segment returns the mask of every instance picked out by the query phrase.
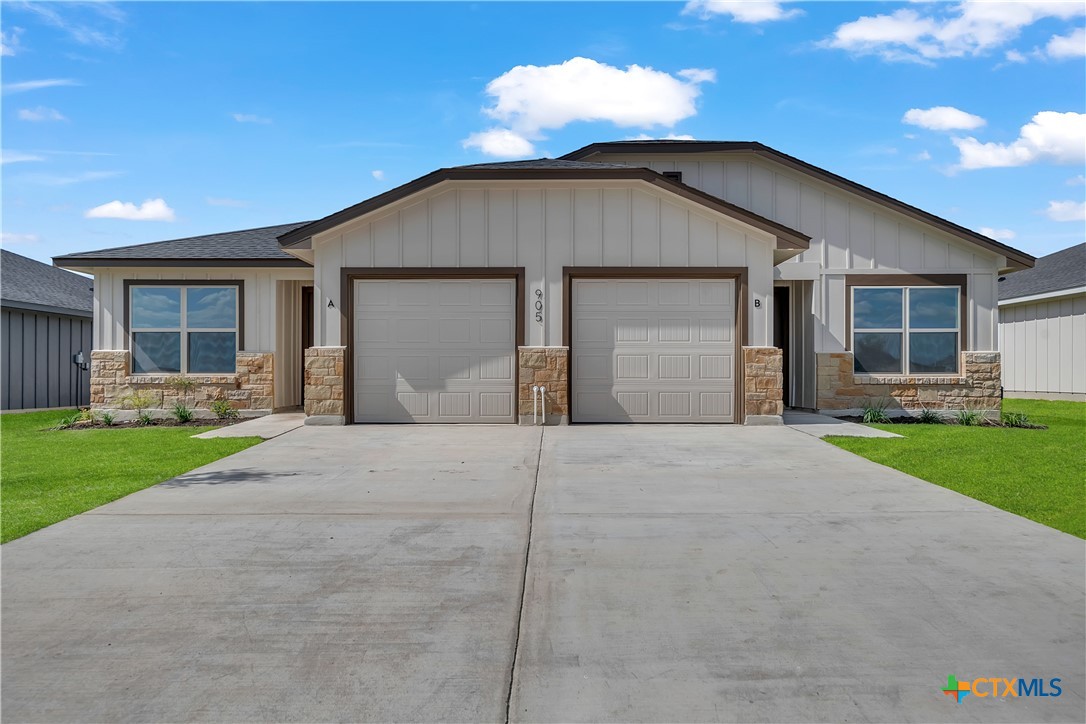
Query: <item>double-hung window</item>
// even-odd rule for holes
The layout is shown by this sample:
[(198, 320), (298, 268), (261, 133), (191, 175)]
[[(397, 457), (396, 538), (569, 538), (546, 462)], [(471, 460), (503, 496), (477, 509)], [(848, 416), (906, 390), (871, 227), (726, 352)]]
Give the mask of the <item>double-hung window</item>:
[(851, 288), (852, 330), (852, 349), (854, 356), (854, 369), (857, 374), (953, 375), (958, 373), (961, 344), (961, 286), (855, 286)]
[(238, 283), (215, 285), (144, 285), (134, 284), (129, 287), (129, 324), (133, 374), (235, 374), (239, 324)]

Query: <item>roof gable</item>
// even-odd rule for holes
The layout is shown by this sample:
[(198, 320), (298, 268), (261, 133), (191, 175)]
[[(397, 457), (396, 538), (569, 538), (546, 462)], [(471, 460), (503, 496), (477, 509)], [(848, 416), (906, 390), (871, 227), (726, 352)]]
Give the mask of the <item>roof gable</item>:
[(313, 236), (337, 227), (448, 181), (529, 181), (552, 180), (625, 180), (642, 181), (771, 234), (777, 239), (778, 248), (793, 249), (806, 249), (811, 238), (801, 232), (747, 210), (646, 168), (626, 165), (551, 159), (536, 159), (503, 163), (489, 163), (440, 169), (394, 189), (281, 235), (278, 242), (285, 248), (303, 245)]
[(945, 233), (1006, 257), (1009, 263), (1022, 268), (1032, 267), (1035, 260), (1033, 256), (976, 232), (855, 182), (760, 143), (751, 141), (648, 140), (594, 143), (562, 156), (566, 160), (579, 160), (609, 154), (667, 153), (743, 153), (757, 155), (849, 192), (867, 200), (934, 227)]

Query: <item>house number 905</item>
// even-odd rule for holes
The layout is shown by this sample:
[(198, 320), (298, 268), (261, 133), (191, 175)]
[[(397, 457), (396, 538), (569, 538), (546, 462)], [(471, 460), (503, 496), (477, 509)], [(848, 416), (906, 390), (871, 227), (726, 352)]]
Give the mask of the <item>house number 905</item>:
[(541, 289), (536, 289), (535, 292), (536, 299), (534, 303), (535, 315), (535, 319), (538, 323), (542, 323), (544, 318), (543, 313), (544, 306), (543, 299), (543, 293)]

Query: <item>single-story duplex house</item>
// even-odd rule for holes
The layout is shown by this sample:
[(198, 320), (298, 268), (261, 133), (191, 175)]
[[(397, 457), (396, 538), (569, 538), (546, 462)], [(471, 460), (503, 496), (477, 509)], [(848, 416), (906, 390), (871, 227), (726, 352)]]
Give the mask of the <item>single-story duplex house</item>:
[(155, 390), (169, 405), (171, 375), (194, 377), (201, 408), (219, 396), (253, 412), (303, 405), (310, 423), (425, 422), (529, 423), (545, 410), (548, 423), (583, 422), (779, 423), (785, 405), (848, 415), (877, 400), (901, 415), (922, 408), (998, 410), (1001, 403), (996, 278), (1035, 263), (1027, 254), (757, 142), (631, 141), (593, 144), (558, 158), (444, 168), (316, 221), (58, 256), (55, 264), (95, 275), (92, 404), (116, 408), (133, 389)]
[(0, 249), (0, 410), (22, 410), (88, 405), (90, 398), (90, 367), (92, 343), (92, 318), (93, 282), (90, 278), (59, 269), (4, 249)]
[(1007, 275), (999, 284), (999, 346), (1003, 363), (1003, 383), (1005, 396), (1086, 401), (1086, 242), (1038, 259), (1034, 268)]

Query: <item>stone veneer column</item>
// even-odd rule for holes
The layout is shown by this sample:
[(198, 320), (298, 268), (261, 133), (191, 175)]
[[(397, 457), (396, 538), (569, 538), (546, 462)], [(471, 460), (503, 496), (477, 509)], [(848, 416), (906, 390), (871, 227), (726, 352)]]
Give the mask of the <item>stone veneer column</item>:
[(745, 419), (743, 423), (749, 425), (779, 425), (783, 423), (783, 363), (782, 350), (775, 347), (743, 347), (744, 388)]
[(248, 409), (270, 411), (274, 409), (274, 357), (273, 353), (249, 352), (237, 352), (236, 363), (238, 392), (242, 393), (242, 399), (248, 398)]
[(960, 361), (961, 374), (912, 376), (898, 375), (867, 375), (854, 373), (854, 361), (852, 352), (817, 353), (817, 404), (820, 411), (830, 414), (844, 415), (857, 414), (868, 404), (885, 405), (889, 413), (908, 414), (926, 409), (938, 411), (974, 410), (995, 418), (1001, 410), (1001, 370), (1000, 353), (995, 351), (962, 351)]
[(345, 346), (334, 347), (312, 347), (305, 350), (304, 357), (304, 407), (306, 416), (305, 425), (345, 425), (344, 388)]
[(92, 350), (91, 357), (90, 400), (93, 409), (112, 409), (121, 407), (121, 398), (128, 394), (127, 379), (129, 375), (129, 352), (125, 350)]
[(546, 419), (548, 425), (565, 424), (569, 423), (568, 396), (568, 369), (569, 347), (518, 347), (519, 382), (518, 399), (518, 422), (523, 425), (533, 425), (533, 385), (546, 387), (545, 397), (546, 403)]

